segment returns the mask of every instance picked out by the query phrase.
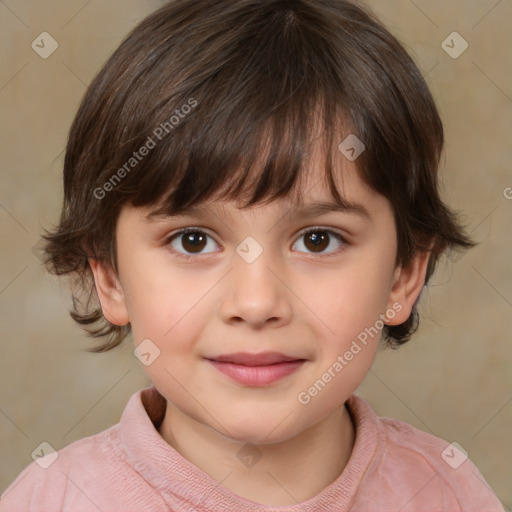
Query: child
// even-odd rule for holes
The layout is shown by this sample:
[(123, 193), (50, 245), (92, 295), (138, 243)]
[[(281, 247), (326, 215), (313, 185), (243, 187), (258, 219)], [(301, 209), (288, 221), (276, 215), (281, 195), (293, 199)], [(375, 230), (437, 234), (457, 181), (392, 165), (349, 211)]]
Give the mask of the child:
[(473, 245), (438, 194), (437, 173), (444, 133), (435, 104), (417, 67), (396, 39), (369, 13), (348, 0), (173, 0), (142, 21), (119, 47), (89, 87), (71, 129), (64, 163), (64, 205), (58, 229), (46, 235), (49, 270), (78, 277), (89, 298), (83, 303), (75, 297), (72, 317), (103, 342), (95, 351), (110, 350), (131, 334), (137, 356), (154, 385), (133, 394), (118, 425), (33, 461), (3, 494), (0, 511), (297, 511), (503, 511), (502, 505), (473, 464), (453, 445), (398, 420), (378, 418), (367, 402), (353, 394), (370, 369), (381, 340), (394, 348), (406, 342), (417, 327), (416, 301), (444, 252)]

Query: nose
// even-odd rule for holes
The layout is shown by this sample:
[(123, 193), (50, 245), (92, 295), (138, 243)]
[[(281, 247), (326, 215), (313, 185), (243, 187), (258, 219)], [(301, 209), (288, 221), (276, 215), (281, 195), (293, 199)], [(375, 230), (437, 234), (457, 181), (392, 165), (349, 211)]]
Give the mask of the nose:
[(278, 265), (270, 250), (264, 250), (255, 260), (249, 263), (236, 253), (233, 259), (233, 267), (224, 284), (224, 289), (219, 308), (219, 314), (223, 322), (235, 325), (244, 323), (255, 329), (261, 328), (267, 324), (273, 327), (279, 327), (289, 323), (292, 313), (292, 308), (290, 302), (291, 293), (282, 265)]

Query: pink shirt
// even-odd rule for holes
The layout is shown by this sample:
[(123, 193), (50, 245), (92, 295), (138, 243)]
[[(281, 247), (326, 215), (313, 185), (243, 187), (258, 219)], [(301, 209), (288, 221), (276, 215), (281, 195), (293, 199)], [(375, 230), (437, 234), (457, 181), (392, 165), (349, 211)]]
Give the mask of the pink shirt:
[(468, 458), (457, 468), (452, 467), (462, 460), (446, 441), (418, 430), (402, 421), (377, 417), (367, 402), (353, 394), (346, 403), (356, 425), (356, 438), (352, 454), (342, 474), (319, 494), (305, 502), (283, 507), (264, 506), (238, 496), (183, 457), (161, 437), (156, 427), (162, 419), (165, 411), (165, 400), (153, 386), (137, 391), (130, 399), (119, 423), (100, 433), (77, 441), (60, 450), (56, 459), (47, 469), (42, 469), (55, 455), (49, 454), (28, 465), (1, 497), (0, 512), (27, 511), (55, 512), (60, 511), (79, 512), (180, 511), (191, 512), (210, 511), (341, 512), (345, 511), (398, 512), (425, 511), (504, 512), (504, 508), (473, 463)]

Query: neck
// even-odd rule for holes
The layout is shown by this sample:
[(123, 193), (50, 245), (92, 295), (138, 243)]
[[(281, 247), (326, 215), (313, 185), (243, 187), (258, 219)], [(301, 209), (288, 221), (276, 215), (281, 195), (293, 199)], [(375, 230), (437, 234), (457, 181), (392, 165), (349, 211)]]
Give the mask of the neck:
[(348, 409), (343, 405), (338, 407), (325, 418), (293, 438), (278, 443), (255, 445), (228, 439), (209, 427), (188, 416), (168, 402), (164, 419), (159, 429), (160, 433), (165, 440), (184, 457), (225, 487), (241, 497), (268, 506), (287, 506), (305, 501), (315, 496), (338, 478), (348, 462), (355, 440), (355, 430)]

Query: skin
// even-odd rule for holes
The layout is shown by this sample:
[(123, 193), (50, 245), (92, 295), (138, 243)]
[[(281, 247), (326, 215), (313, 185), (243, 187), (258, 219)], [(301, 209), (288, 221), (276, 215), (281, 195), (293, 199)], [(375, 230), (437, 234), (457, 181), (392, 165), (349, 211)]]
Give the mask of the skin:
[[(364, 206), (370, 217), (344, 212), (331, 212), (313, 217), (303, 217), (289, 210), (297, 204), (286, 199), (240, 211), (235, 203), (212, 201), (205, 216), (169, 218), (150, 223), (145, 217), (149, 209), (124, 206), (117, 224), (118, 277), (103, 263), (89, 259), (105, 318), (119, 326), (130, 322), (136, 346), (148, 337), (160, 350), (160, 355), (144, 370), (167, 402), (166, 415), (159, 430), (163, 438), (186, 458), (237, 495), (264, 505), (286, 506), (312, 498), (339, 477), (350, 458), (356, 433), (345, 403), (370, 370), (380, 338), (376, 336), (307, 404), (299, 403), (298, 394), (308, 390), (366, 328), (374, 325), (381, 315), (394, 308), (395, 316), (385, 322), (391, 325), (405, 322), (424, 284), (428, 254), (418, 254), (406, 268), (396, 267), (396, 230), (392, 209), (387, 199), (363, 184), (353, 164), (340, 155), (344, 181), (338, 188), (346, 199)], [(222, 374), (204, 358), (240, 351), (251, 352), (276, 351), (308, 360), (298, 371), (273, 384), (260, 388), (243, 385)], [(320, 166), (312, 166), (304, 190), (304, 203), (331, 200)], [(201, 228), (208, 236), (199, 253), (181, 236), (165, 241), (178, 230), (187, 227)], [(248, 235), (254, 238), (264, 251), (249, 265), (235, 250)], [(303, 229), (318, 226), (316, 233), (329, 229), (345, 236), (345, 244), (330, 234), (318, 253)], [(248, 469), (236, 454), (248, 442), (262, 458)], [(178, 253), (190, 255), (184, 260)]]

